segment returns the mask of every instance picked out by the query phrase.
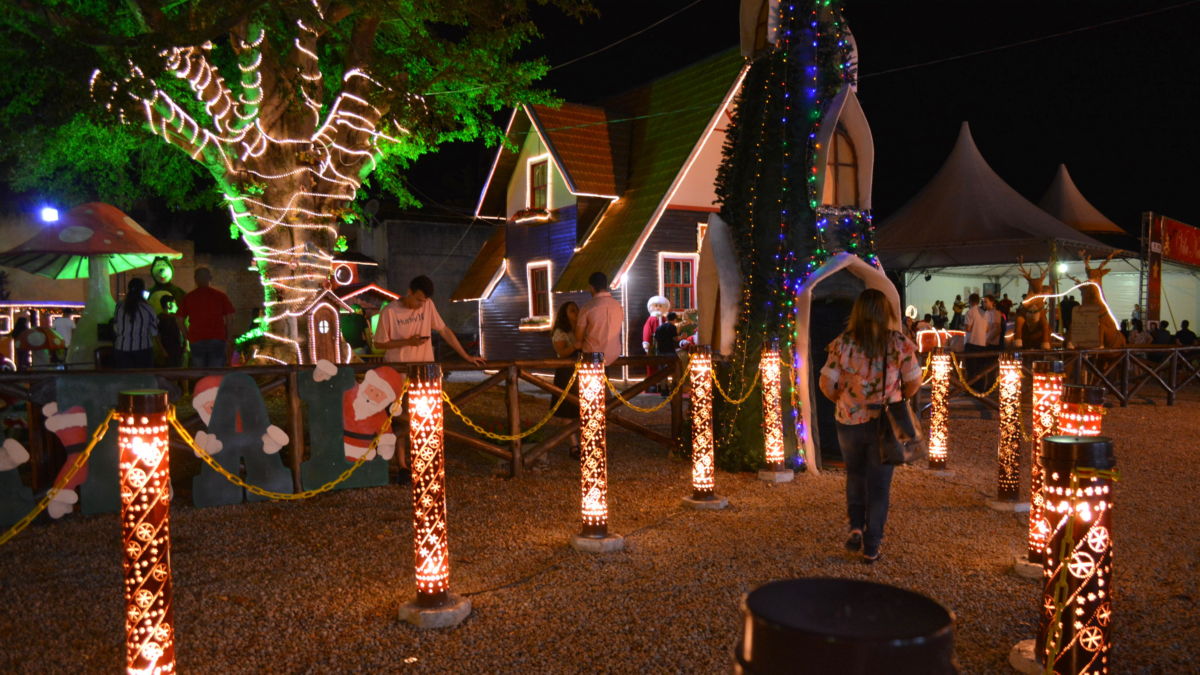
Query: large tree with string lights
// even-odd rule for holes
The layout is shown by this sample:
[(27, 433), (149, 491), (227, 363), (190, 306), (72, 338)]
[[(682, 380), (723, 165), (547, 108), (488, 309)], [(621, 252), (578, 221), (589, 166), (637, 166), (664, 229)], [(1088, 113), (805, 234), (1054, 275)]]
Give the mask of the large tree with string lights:
[[(216, 197), (229, 208), (232, 235), (249, 247), (263, 282), (270, 356), (287, 361), (304, 360), (302, 327), (295, 317), (327, 283), (340, 224), (358, 218), (356, 203), (365, 186), (411, 202), (401, 175), (414, 159), (447, 141), (482, 138), (491, 143), (502, 139), (492, 114), (517, 103), (548, 100), (533, 84), (547, 70), (544, 61), (521, 59), (520, 50), (537, 36), (530, 5), (550, 5), (581, 19), (591, 8), (579, 0), (343, 0), (6, 0), (0, 6), (1, 58), (10, 67), (1, 86), (0, 117), (12, 137), (5, 158), (14, 187), (71, 194), (71, 178), (96, 191), (90, 196), (117, 201), (150, 192), (179, 207), (204, 203), (192, 193), (202, 180), (216, 181)], [(176, 152), (171, 157), (154, 148), (147, 138)]]

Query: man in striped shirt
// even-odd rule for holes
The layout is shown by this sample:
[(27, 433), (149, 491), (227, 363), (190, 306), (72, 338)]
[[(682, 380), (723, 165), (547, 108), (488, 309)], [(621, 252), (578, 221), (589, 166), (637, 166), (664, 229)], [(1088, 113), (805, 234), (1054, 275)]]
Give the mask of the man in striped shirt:
[(114, 346), (115, 368), (153, 368), (153, 347), (158, 334), (158, 317), (145, 298), (144, 282), (138, 277), (129, 281), (126, 297), (117, 309), (114, 321), (114, 329), (116, 336)]

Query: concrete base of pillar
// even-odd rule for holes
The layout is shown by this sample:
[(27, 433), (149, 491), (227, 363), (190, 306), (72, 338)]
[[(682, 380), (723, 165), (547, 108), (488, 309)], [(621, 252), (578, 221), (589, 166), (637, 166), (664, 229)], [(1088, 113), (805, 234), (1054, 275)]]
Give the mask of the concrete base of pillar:
[(420, 606), (414, 602), (401, 606), (399, 614), (400, 619), (423, 629), (432, 628), (446, 628), (456, 626), (468, 617), (471, 611), (471, 604), (469, 599), (450, 593), (445, 604), (434, 608)]
[(999, 500), (987, 500), (987, 506), (991, 509), (1004, 512), (1025, 513), (1030, 511), (1030, 506), (1029, 502)]
[(1017, 643), (1011, 650), (1009, 656), (1009, 664), (1018, 672), (1027, 675), (1039, 675), (1045, 671), (1037, 660), (1035, 655), (1036, 645), (1034, 639), (1027, 639)]
[(1043, 565), (1031, 562), (1024, 556), (1019, 556), (1014, 560), (1013, 567), (1013, 572), (1018, 576), (1024, 578), (1039, 580), (1043, 578)]
[(575, 550), (592, 553), (604, 553), (620, 551), (624, 549), (624, 539), (621, 535), (611, 534), (601, 538), (588, 537), (577, 534), (572, 536), (571, 545)]
[(757, 479), (770, 483), (782, 483), (794, 481), (795, 476), (795, 471), (788, 469), (779, 471), (767, 470), (759, 470)]
[(681, 504), (686, 507), (699, 510), (718, 510), (727, 508), (729, 504), (727, 499), (715, 495), (711, 498), (705, 499), (695, 499), (691, 497), (685, 497), (681, 499)]

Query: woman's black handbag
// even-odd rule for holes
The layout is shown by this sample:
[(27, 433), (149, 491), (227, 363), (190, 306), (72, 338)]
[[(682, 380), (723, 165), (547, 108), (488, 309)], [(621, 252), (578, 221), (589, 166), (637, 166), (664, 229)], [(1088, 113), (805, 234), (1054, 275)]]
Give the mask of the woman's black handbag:
[[(882, 464), (890, 465), (911, 464), (926, 454), (926, 440), (923, 428), (909, 398), (901, 401), (883, 404), (883, 410), (880, 416), (880, 458)], [(883, 396), (886, 398), (888, 365), (885, 353)]]

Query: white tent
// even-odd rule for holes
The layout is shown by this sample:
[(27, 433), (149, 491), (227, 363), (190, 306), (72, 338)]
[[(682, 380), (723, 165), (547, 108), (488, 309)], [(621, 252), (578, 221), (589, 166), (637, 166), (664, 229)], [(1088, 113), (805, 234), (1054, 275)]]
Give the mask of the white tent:
[(1086, 199), (1075, 185), (1064, 164), (1060, 164), (1052, 182), (1039, 202), (1039, 206), (1052, 216), (1082, 232), (1093, 234), (1114, 234), (1125, 235), (1125, 231), (1105, 216)]
[(1081, 248), (1099, 256), (1107, 255), (1112, 248), (1061, 222), (1022, 196), (995, 173), (983, 158), (974, 142), (968, 125), (964, 122), (954, 148), (939, 171), (917, 195), (879, 226), (876, 238), (877, 251), (885, 267), (891, 270), (925, 269), (970, 265), (1013, 264), (1020, 255), (1027, 260), (1046, 260), (1052, 243), (1059, 251), (1073, 254)]

